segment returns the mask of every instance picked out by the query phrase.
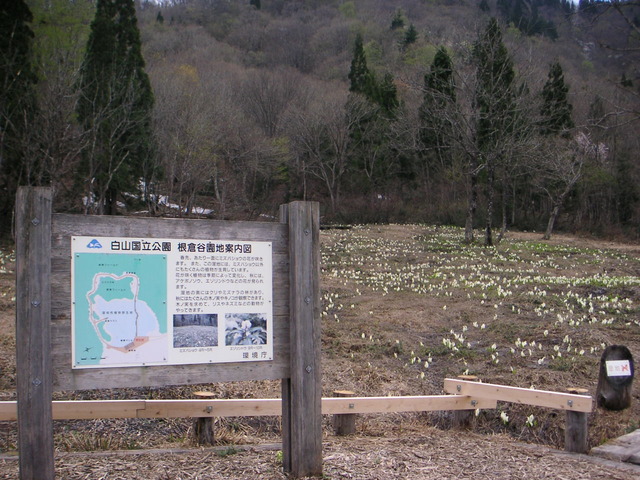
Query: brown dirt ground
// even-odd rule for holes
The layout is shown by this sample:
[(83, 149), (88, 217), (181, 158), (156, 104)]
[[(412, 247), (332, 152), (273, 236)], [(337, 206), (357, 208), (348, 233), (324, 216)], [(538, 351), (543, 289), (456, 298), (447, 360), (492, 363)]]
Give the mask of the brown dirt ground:
[[(601, 350), (589, 350), (601, 344), (625, 343), (637, 357), (640, 351), (640, 288), (635, 284), (566, 286), (531, 282), (522, 287), (514, 278), (532, 269), (544, 278), (609, 276), (638, 278), (640, 274), (640, 246), (562, 235), (542, 244), (539, 233), (513, 233), (495, 250), (460, 245), (460, 232), (435, 227), (389, 225), (322, 231), (323, 255), (323, 396), (331, 396), (334, 390), (351, 390), (360, 395), (441, 395), (444, 378), (469, 372), (486, 382), (559, 391), (581, 386), (594, 396)], [(467, 431), (451, 430), (450, 412), (359, 416), (356, 437), (333, 437), (330, 418), (324, 418), (324, 478), (378, 479), (497, 478), (631, 479), (640, 477), (639, 470), (556, 452), (563, 448), (564, 415), (550, 410), (500, 403), (497, 410), (480, 412)], [(58, 476), (67, 479), (153, 479), (284, 478), (276, 447), (260, 447), (280, 441), (279, 418), (218, 419), (216, 434), (220, 450), (197, 448), (192, 441), (190, 420), (107, 420), (55, 422)], [(14, 272), (11, 258), (0, 264), (0, 400), (15, 400)], [(595, 409), (588, 422), (591, 447), (640, 427), (640, 404), (636, 387), (632, 407), (619, 413)], [(627, 298), (631, 307), (616, 314), (609, 305), (595, 304), (597, 318), (615, 318), (613, 325), (569, 325), (555, 321), (558, 313), (575, 318), (587, 313), (576, 302), (597, 296)], [(189, 398), (204, 386), (164, 389), (144, 389), (56, 394), (57, 398)], [(221, 398), (279, 397), (278, 381), (206, 385)], [(460, 288), (454, 281), (462, 275), (479, 279), (502, 278), (501, 288), (511, 289), (512, 293), (500, 298), (495, 285)], [(16, 443), (15, 423), (0, 421), (0, 452), (14, 452)], [(400, 274), (414, 264), (417, 278), (435, 289), (417, 294)], [(17, 478), (17, 461), (0, 457), (0, 479)], [(553, 344), (566, 350), (565, 336), (570, 336), (574, 352), (551, 360)], [(465, 335), (457, 353), (443, 347), (443, 337), (456, 342), (453, 333)], [(517, 337), (530, 343), (510, 354)], [(529, 352), (532, 339), (544, 344), (544, 350)], [(547, 290), (545, 298), (530, 295), (534, 286)], [(563, 302), (568, 290), (574, 295), (569, 312)], [(501, 411), (509, 415), (508, 425), (500, 421)], [(525, 425), (529, 415), (536, 417), (534, 426)], [(498, 363), (491, 359), (491, 352), (498, 353)], [(428, 277), (437, 270), (442, 276)]]
[[(584, 455), (569, 455), (541, 447), (516, 442), (504, 436), (489, 436), (466, 432), (461, 439), (459, 432), (447, 432), (426, 428), (419, 431), (407, 432), (400, 437), (393, 436), (378, 438), (363, 436), (326, 438), (323, 450), (323, 479), (386, 480), (394, 479), (437, 480), (445, 479), (504, 480), (540, 479), (549, 478), (565, 480), (633, 480), (638, 478), (640, 468), (598, 460)], [(108, 480), (154, 480), (285, 479), (278, 456), (277, 445), (263, 445), (237, 449), (233, 451), (217, 449), (157, 450), (118, 452), (63, 453), (57, 456), (56, 469), (58, 477), (67, 480), (103, 479)], [(18, 479), (17, 461), (0, 459), (0, 479)]]

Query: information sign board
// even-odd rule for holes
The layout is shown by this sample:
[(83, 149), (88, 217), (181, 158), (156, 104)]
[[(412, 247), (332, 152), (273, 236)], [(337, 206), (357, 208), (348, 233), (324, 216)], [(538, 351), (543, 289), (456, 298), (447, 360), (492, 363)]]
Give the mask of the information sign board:
[(272, 246), (270, 242), (212, 240), (71, 236), (72, 263), (71, 268), (72, 307), (71, 311), (72, 365), (73, 369), (135, 366), (261, 361), (273, 360)]
[(618, 377), (631, 376), (632, 374), (631, 366), (629, 360), (607, 360), (606, 363), (606, 369), (608, 377)]

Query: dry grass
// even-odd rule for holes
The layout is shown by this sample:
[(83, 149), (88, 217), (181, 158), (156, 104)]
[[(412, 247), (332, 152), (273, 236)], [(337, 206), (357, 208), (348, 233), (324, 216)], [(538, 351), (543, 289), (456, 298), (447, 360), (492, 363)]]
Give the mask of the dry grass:
[[(322, 289), (323, 305), (323, 395), (331, 396), (333, 390), (351, 390), (360, 395), (417, 395), (442, 393), (443, 378), (469, 372), (487, 382), (560, 391), (581, 386), (594, 395), (602, 346), (623, 343), (638, 357), (640, 350), (640, 246), (561, 236), (543, 244), (538, 234), (515, 233), (496, 248), (463, 245), (459, 229), (389, 225), (322, 231), (323, 257)], [(562, 449), (564, 416), (550, 410), (500, 403), (497, 410), (483, 412), (473, 420), (470, 433), (450, 432), (450, 413), (368, 415), (358, 418), (357, 437), (339, 440), (331, 435), (330, 419), (325, 419), (325, 476), (331, 478), (635, 478), (620, 470), (589, 465), (519, 445), (518, 440)], [(57, 448), (62, 451), (101, 450), (140, 448), (192, 448), (190, 420), (115, 420), (55, 422)], [(148, 454), (141, 460), (118, 455), (118, 465), (135, 465), (135, 470), (112, 471), (102, 478), (282, 478), (276, 452), (256, 450), (220, 456), (208, 451), (168, 456)], [(13, 259), (9, 257), (0, 276), (0, 401), (15, 398)], [(219, 419), (216, 432), (219, 445), (261, 444), (280, 441), (279, 418)], [(640, 408), (636, 392), (631, 408), (622, 412), (595, 411), (590, 417), (589, 442), (592, 447), (640, 426)], [(201, 386), (55, 394), (59, 398), (189, 398)], [(111, 458), (62, 455), (57, 466), (64, 478), (100, 478), (113, 462)], [(279, 381), (207, 385), (220, 398), (279, 397)], [(15, 424), (0, 424), (0, 451), (15, 450)], [(72, 472), (71, 465), (83, 465), (84, 476)], [(8, 462), (6, 478), (13, 478), (14, 463)], [(509, 416), (508, 424), (499, 419), (502, 412)]]
[[(631, 480), (637, 478), (638, 471), (630, 467), (593, 460), (585, 456), (569, 456), (542, 448), (518, 443), (504, 436), (486, 436), (466, 432), (462, 443), (458, 435), (447, 434), (433, 429), (424, 428), (405, 432), (401, 438), (360, 436), (344, 438), (328, 437), (324, 443), (323, 479), (381, 480), (405, 479), (420, 480), (464, 479), (485, 480), (522, 479)], [(184, 480), (189, 479), (210, 480), (233, 479), (241, 480), (268, 479), (272, 480), (289, 478), (282, 473), (281, 455), (276, 446), (266, 445), (246, 448), (226, 448), (194, 450), (169, 450), (137, 452), (113, 452), (81, 454), (61, 454), (57, 456), (56, 469), (58, 476), (67, 480), (95, 479), (114, 480)], [(17, 462), (0, 460), (0, 479), (17, 479)]]

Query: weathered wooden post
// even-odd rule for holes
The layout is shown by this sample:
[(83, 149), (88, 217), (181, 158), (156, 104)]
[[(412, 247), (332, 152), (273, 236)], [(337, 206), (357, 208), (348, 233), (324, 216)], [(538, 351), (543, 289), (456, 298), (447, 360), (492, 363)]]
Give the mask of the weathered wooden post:
[[(470, 425), (474, 417), (475, 410), (453, 410), (452, 425), (455, 428), (468, 428)], [(478, 377), (473, 375), (460, 375), (456, 377), (462, 380), (473, 381), (478, 381)]]
[(576, 411), (568, 410), (566, 412), (565, 435), (565, 451), (576, 453), (588, 453), (588, 413)]
[(280, 222), (288, 224), (289, 239), (290, 323), (290, 378), (285, 378), (282, 383), (283, 467), (286, 472), (290, 472), (293, 477), (322, 476), (322, 425), (321, 402), (320, 337), (320, 300), (319, 293), (320, 271), (319, 238), (319, 204), (315, 202), (293, 202), (280, 207)]
[[(334, 414), (333, 419), (334, 433), (339, 436), (350, 435), (354, 434), (356, 430), (356, 414)], [(354, 397), (355, 393), (351, 391), (341, 390), (337, 390), (333, 392), (335, 397)], [(350, 408), (352, 408), (352, 404), (350, 404)]]
[(596, 392), (596, 400), (598, 406), (611, 410), (622, 410), (631, 406), (631, 394), (634, 372), (634, 366), (632, 354), (626, 346), (620, 345), (611, 345), (606, 348), (601, 356), (598, 385)]
[[(194, 417), (193, 424), (194, 439), (198, 445), (213, 445), (215, 439), (214, 418), (210, 416), (206, 417)], [(214, 397), (213, 392), (198, 391), (193, 394), (200, 399), (210, 399)], [(211, 407), (207, 407), (208, 412)]]
[(16, 205), (16, 344), (18, 411), (18, 439), (20, 474), (21, 480), (51, 480), (55, 478), (52, 408), (51, 337), (51, 262), (51, 236), (52, 190), (47, 188), (20, 187), (17, 192)]

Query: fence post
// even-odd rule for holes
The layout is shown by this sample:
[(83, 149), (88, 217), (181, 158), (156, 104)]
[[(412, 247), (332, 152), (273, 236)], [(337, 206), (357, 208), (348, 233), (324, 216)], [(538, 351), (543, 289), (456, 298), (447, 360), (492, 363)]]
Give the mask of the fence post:
[(17, 376), (19, 468), (21, 480), (55, 480), (52, 408), (51, 333), (51, 297), (50, 293), (51, 259), (51, 235), (52, 189), (43, 187), (19, 187), (16, 197), (16, 352)]
[[(334, 414), (333, 419), (334, 433), (339, 436), (355, 434), (356, 428), (356, 414)], [(333, 392), (335, 397), (354, 397), (355, 393), (351, 391), (341, 390), (337, 390)]]
[(284, 379), (282, 384), (283, 446), (283, 468), (295, 478), (322, 475), (322, 427), (321, 404), (320, 335), (320, 298), (319, 293), (320, 271), (319, 236), (319, 204), (315, 202), (304, 202), (296, 201), (280, 208), (280, 221), (289, 224), (290, 312), (290, 379)]
[[(193, 423), (194, 439), (198, 445), (214, 445), (215, 435), (214, 426), (215, 422), (213, 417), (195, 417)], [(194, 396), (204, 399), (211, 398), (215, 396), (213, 393), (204, 391), (194, 392)]]
[(566, 413), (565, 436), (565, 451), (576, 453), (588, 453), (588, 415), (586, 412), (582, 412), (567, 410)]
[[(474, 417), (475, 409), (470, 410), (454, 410), (452, 418), (452, 426), (455, 428), (465, 428), (469, 427)], [(479, 377), (472, 375), (460, 375), (456, 377), (462, 380), (473, 381), (477, 381)]]

